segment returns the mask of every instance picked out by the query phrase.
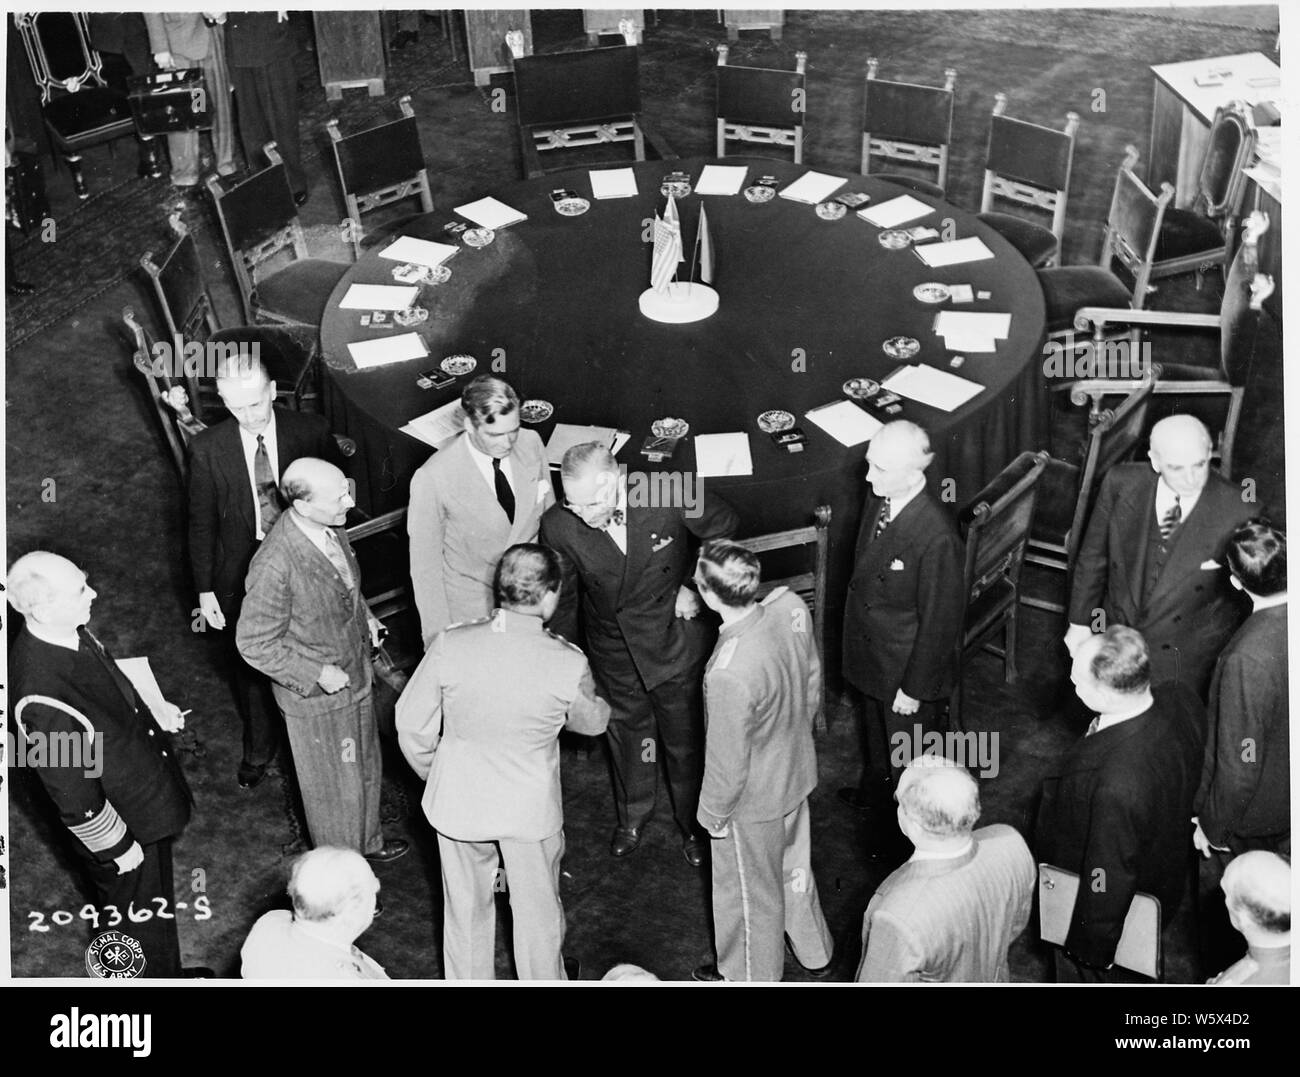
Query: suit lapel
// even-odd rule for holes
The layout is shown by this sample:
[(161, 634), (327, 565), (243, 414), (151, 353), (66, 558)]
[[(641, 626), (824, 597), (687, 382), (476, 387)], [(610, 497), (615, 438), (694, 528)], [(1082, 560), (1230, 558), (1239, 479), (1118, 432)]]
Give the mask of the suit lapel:
[(1152, 470), (1115, 508), (1114, 513), (1122, 518), (1126, 516), (1137, 521), (1133, 540), (1136, 544), (1134, 566), (1127, 582), (1132, 610), (1143, 609), (1143, 584), (1146, 574), (1146, 560), (1155, 514), (1155, 498), (1158, 475)]
[[(652, 515), (649, 510), (642, 508), (634, 508), (629, 505), (625, 516), (627, 553), (622, 559), (623, 567), (620, 592), (640, 578), (652, 552), (650, 533), (652, 522)], [(617, 545), (607, 532), (604, 537), (617, 556)]]
[[(476, 519), (492, 529), (497, 541), (508, 541), (511, 531), (511, 525), (495, 495), (477, 466), (466, 441), (466, 435), (462, 433), (446, 451), (454, 454), (455, 492), (456, 498), (463, 505), (467, 518)], [(516, 490), (516, 521), (519, 517), (520, 496), (518, 489), (518, 476), (514, 475)], [(512, 472), (519, 470), (512, 466)]]
[(1177, 531), (1165, 565), (1153, 588), (1151, 601), (1189, 575), (1200, 572), (1200, 556), (1207, 551), (1218, 554), (1212, 543), (1205, 543), (1206, 537), (1223, 528), (1223, 506), (1219, 503), (1218, 490), (1212, 476), (1188, 516)]
[(878, 538), (872, 537), (883, 501), (873, 496), (868, 505), (873, 514), (863, 524), (872, 530), (865, 538), (862, 561), (869, 570), (874, 570), (908, 552), (915, 545), (914, 540), (918, 528), (922, 526), (924, 515), (920, 500), (926, 496), (924, 491), (917, 494), (887, 526)]
[(257, 522), (254, 516), (252, 487), (250, 482), (238, 423), (232, 418), (223, 423), (225, 440), (218, 458), (225, 477), (233, 496), (233, 501), (240, 518), (248, 529), (250, 535), (256, 536)]

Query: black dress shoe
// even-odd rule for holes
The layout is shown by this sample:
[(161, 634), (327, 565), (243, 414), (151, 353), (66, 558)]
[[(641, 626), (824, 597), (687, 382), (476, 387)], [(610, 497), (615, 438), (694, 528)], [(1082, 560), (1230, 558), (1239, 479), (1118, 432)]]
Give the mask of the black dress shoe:
[(409, 850), (409, 842), (403, 839), (391, 839), (385, 841), (380, 851), (370, 854), (365, 854), (365, 859), (372, 863), (387, 863), (395, 860), (406, 854)]
[(581, 968), (580, 963), (577, 959), (565, 957), (562, 961), (565, 974), (568, 980), (573, 981), (579, 980)]
[(701, 982), (726, 982), (726, 978), (719, 971), (716, 964), (707, 964), (698, 967), (692, 971), (692, 979)]
[(249, 789), (256, 787), (263, 780), (269, 764), (253, 765), (246, 762), (241, 762), (237, 774), (237, 781), (240, 788)]
[(296, 207), (302, 207), (309, 199), (310, 195), (309, 191), (304, 190), (293, 195), (293, 199)]
[(640, 845), (643, 835), (642, 829), (638, 827), (624, 827), (620, 826), (615, 828), (610, 847), (612, 855), (616, 857), (622, 857), (630, 854)]
[(703, 866), (704, 860), (704, 846), (702, 841), (694, 835), (688, 835), (683, 842), (682, 850), (684, 859), (692, 868), (699, 868)]
[(801, 964), (787, 937), (786, 942), (786, 949), (790, 955), (805, 973), (817, 980), (825, 980), (831, 978), (834, 971), (835, 956), (834, 951), (825, 965), (818, 968), (809, 968)]
[(210, 968), (201, 966), (194, 966), (181, 969), (181, 978), (190, 979), (199, 979), (216, 978), (216, 972)]

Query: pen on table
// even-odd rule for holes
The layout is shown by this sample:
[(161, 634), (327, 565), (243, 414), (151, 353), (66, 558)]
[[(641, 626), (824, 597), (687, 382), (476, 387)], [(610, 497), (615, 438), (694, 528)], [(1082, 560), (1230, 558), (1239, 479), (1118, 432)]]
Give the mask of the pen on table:
[(192, 711), (192, 709), (187, 709), (179, 712), (179, 716), (182, 717), (188, 716)]

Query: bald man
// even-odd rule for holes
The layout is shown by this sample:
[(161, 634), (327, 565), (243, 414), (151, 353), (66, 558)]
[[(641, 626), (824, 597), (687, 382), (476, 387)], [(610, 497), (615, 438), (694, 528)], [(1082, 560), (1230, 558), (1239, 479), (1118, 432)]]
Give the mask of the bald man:
[(1210, 469), (1211, 438), (1203, 425), (1191, 415), (1173, 415), (1158, 422), (1151, 432), (1149, 462), (1118, 465), (1105, 475), (1074, 568), (1065, 641), (1071, 656), (1086, 637), (1112, 624), (1126, 625), (1141, 632), (1150, 650), (1153, 684), (1176, 680), (1204, 698), (1217, 657), (1248, 612), (1248, 604), (1231, 587), (1225, 564), (1226, 545), (1235, 530), (1258, 510), (1241, 489)]
[(271, 679), (274, 698), (284, 717), (312, 843), (353, 849), (375, 862), (391, 861), (407, 852), (408, 843), (399, 839), (385, 841), (380, 830), (379, 811), (382, 765), (371, 691), (371, 653), (378, 640), (378, 626), (361, 596), (359, 568), (342, 524), (353, 502), (347, 479), (338, 468), (324, 460), (308, 457), (291, 462), (281, 477), (280, 492), (288, 509), (278, 518), (252, 560), (246, 582), (246, 596), (236, 632), (236, 644), (245, 661)]
[(301, 979), (360, 980), (389, 979), (384, 969), (353, 944), (370, 927), (380, 910), (379, 883), (366, 860), (353, 850), (322, 846), (296, 858), (287, 884), (293, 912), (279, 909), (265, 913), (254, 925), (240, 951), (243, 979)]
[(1230, 862), (1224, 873), (1222, 884), (1232, 925), (1246, 939), (1248, 954), (1223, 972), (1208, 981), (1209, 985), (1226, 986), (1289, 985), (1291, 867), (1289, 861), (1274, 853), (1258, 850), (1244, 853)]
[(170, 910), (173, 904), (172, 843), (190, 818), (192, 798), (169, 735), (185, 724), (179, 708), (167, 702), (163, 713), (152, 713), (104, 647), (86, 628), (96, 594), (83, 571), (68, 559), (40, 550), (19, 558), (9, 571), (7, 598), (26, 620), (10, 654), (10, 701), (17, 731), (32, 746), (46, 746), (38, 766), (30, 749), (26, 756), (53, 802), (91, 885), (102, 917), (96, 928), (117, 925), (143, 948), (145, 978), (182, 976), (175, 915), (127, 919), (129, 912)]
[(252, 788), (261, 781), (280, 743), (279, 719), (266, 681), (240, 658), (233, 640), (244, 596), (244, 580), (254, 552), (283, 511), (277, 484), (287, 464), (304, 455), (343, 462), (324, 418), (273, 406), (277, 387), (260, 360), (246, 353), (220, 365), (215, 378), (217, 393), (231, 417), (202, 431), (190, 445), (188, 546), (193, 579), (206, 629), (216, 633), (229, 665), (236, 706), (243, 730), (242, 755), (236, 778), (242, 788)]
[(1002, 823), (974, 830), (980, 814), (979, 785), (968, 771), (942, 756), (924, 755), (910, 762), (898, 784), (898, 826), (915, 848), (914, 855), (883, 882), (870, 900), (863, 922), (863, 955), (857, 975), (858, 982), (1009, 982), (1008, 949), (1029, 923), (1036, 873), (1033, 858), (1022, 836), (1013, 828)]
[(927, 433), (913, 422), (897, 421), (886, 425), (873, 436), (866, 457), (870, 493), (863, 511), (845, 607), (842, 668), (845, 680), (860, 692), (864, 701), (864, 745), (866, 760), (859, 788), (839, 790), (840, 799), (861, 811), (888, 812), (892, 785), (900, 777), (905, 756), (894, 748), (899, 742), (914, 743), (940, 723), (956, 679), (955, 653), (964, 614), (962, 543), (947, 512), (926, 490), (925, 470), (933, 459)]

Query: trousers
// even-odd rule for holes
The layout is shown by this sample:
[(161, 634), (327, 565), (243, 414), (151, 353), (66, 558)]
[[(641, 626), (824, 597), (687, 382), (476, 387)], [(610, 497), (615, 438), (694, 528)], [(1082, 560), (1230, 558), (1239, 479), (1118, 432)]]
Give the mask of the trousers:
[[(206, 57), (196, 61), (173, 53), (177, 67), (184, 69), (198, 67), (203, 70), (209, 107), (213, 120), (211, 131), (216, 170), (222, 176), (235, 172), (234, 155), (234, 122), (229, 79), (225, 58), (224, 33), (221, 27), (209, 27), (210, 47)], [(167, 136), (171, 167), (171, 182), (177, 186), (188, 187), (199, 183), (201, 170), (200, 131), (176, 132)]]
[[(137, 869), (120, 875), (114, 862), (100, 863), (83, 852), (101, 918), (93, 934), (112, 929), (130, 936), (140, 943), (145, 956), (142, 978), (178, 978), (181, 974), (181, 962), (175, 909), (171, 838), (142, 845), (143, 860)], [(135, 921), (132, 914), (139, 916), (145, 909), (152, 913), (147, 920)], [(120, 914), (121, 922), (111, 913), (110, 908)]]

